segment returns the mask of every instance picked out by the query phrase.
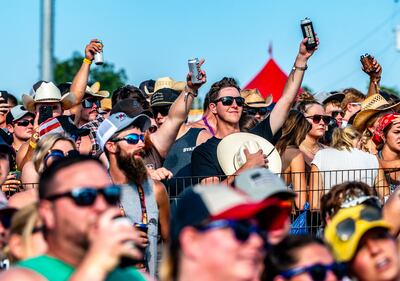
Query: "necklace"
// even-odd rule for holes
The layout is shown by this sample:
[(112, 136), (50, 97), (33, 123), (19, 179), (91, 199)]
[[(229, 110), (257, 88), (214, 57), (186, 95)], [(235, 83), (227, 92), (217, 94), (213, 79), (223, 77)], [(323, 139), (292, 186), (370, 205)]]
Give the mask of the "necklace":
[(300, 145), (300, 147), (304, 148), (306, 151), (313, 155), (315, 155), (319, 150), (323, 148), (321, 144), (317, 143), (317, 145), (312, 148), (310, 148), (303, 144)]

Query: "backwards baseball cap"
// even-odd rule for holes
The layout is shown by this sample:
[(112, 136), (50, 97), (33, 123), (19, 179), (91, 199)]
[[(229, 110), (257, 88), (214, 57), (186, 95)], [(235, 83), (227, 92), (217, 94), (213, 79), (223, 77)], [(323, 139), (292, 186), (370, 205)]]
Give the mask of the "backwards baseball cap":
[(171, 226), (171, 240), (178, 241), (181, 230), (188, 226), (198, 226), (204, 223), (220, 219), (237, 220), (247, 219), (253, 217), (267, 207), (268, 203), (253, 200), (244, 194), (236, 190), (225, 185), (213, 185), (197, 185), (184, 191), (173, 212)]
[(152, 107), (163, 106), (168, 106), (172, 104), (178, 97), (180, 93), (180, 92), (177, 91), (169, 88), (163, 88), (158, 90), (151, 96), (150, 103), (151, 108)]
[(39, 136), (41, 137), (47, 134), (52, 133), (56, 133), (67, 134), (67, 135), (72, 137), (79, 136), (84, 136), (89, 135), (90, 131), (89, 129), (80, 128), (76, 127), (72, 120), (70, 116), (60, 115), (62, 116), (53, 117), (40, 124), (39, 129)]
[(374, 207), (362, 205), (358, 205), (353, 207), (342, 209), (334, 216), (332, 220), (325, 229), (325, 239), (333, 250), (334, 255), (337, 261), (342, 262), (349, 262), (355, 255), (360, 241), (365, 233), (371, 229), (382, 228), (389, 230), (390, 226), (387, 221), (383, 221), (381, 209)]
[(235, 187), (246, 193), (254, 200), (264, 200), (272, 196), (276, 195), (283, 198), (283, 199), (287, 199), (296, 197), (296, 193), (288, 189), (280, 177), (276, 175), (269, 170), (265, 168), (253, 168), (245, 171), (239, 174), (235, 179), (234, 183)]
[(29, 115), (33, 117), (35, 116), (34, 114), (26, 110), (24, 106), (22, 105), (18, 105), (14, 107), (8, 112), (8, 113), (6, 117), (6, 124), (11, 124), (16, 121), (17, 121), (27, 115)]
[(141, 104), (137, 99), (132, 98), (128, 98), (120, 101), (114, 106), (112, 107), (111, 114), (117, 113), (118, 112), (122, 112), (126, 114), (130, 117), (132, 118), (140, 114), (144, 114), (152, 118), (153, 118), (153, 113), (147, 110), (144, 110)]
[(141, 131), (145, 131), (151, 126), (151, 122), (150, 118), (146, 115), (141, 113), (137, 115), (129, 117), (126, 113), (122, 112), (117, 112), (110, 115), (110, 117), (103, 121), (99, 127), (97, 133), (97, 141), (103, 151), (106, 143), (112, 136), (118, 133), (131, 126), (135, 126), (141, 129)]

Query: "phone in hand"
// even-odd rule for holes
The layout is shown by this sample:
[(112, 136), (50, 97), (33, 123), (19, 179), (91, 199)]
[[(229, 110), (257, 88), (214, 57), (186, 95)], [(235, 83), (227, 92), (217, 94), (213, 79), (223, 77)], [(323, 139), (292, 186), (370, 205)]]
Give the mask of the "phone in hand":
[(50, 106), (44, 105), (46, 106), (41, 106), (39, 109), (39, 114), (38, 123), (40, 124), (53, 117), (53, 111), (52, 106)]

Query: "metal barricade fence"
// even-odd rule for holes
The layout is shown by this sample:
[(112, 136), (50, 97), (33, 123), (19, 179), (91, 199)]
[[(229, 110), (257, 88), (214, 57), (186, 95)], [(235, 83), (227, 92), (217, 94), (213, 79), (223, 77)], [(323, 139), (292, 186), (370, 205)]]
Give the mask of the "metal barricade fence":
[[(378, 196), (383, 202), (397, 187), (400, 183), (400, 168), (396, 169), (367, 169), (343, 170), (297, 173), (285, 173), (277, 174), (288, 184), (287, 188), (295, 191), (297, 195), (293, 209), (291, 220), (293, 222), (303, 211), (305, 203), (309, 202), (311, 206), (310, 210), (306, 211), (308, 224), (307, 227), (309, 232), (316, 232), (322, 222), (320, 215), (319, 203), (322, 196), (329, 191), (332, 186), (348, 181), (361, 181), (374, 188)], [(201, 183), (202, 178), (196, 177), (178, 177), (164, 182), (168, 193), (170, 197), (171, 208), (178, 202), (180, 193), (189, 187)], [(38, 187), (38, 183), (29, 183), (19, 187), (2, 185), (2, 190), (8, 197), (15, 193), (20, 191)], [(220, 181), (224, 180), (227, 176), (217, 176)], [(220, 182), (216, 180), (216, 183)]]

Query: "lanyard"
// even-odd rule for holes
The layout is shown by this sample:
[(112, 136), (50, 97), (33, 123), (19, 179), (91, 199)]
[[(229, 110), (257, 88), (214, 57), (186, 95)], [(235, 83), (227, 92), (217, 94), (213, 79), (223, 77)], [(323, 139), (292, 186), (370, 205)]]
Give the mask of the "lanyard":
[[(146, 206), (145, 197), (144, 191), (142, 186), (141, 185), (137, 185), (137, 188), (139, 196), (141, 206), (142, 218), (142, 222), (143, 224), (147, 224), (148, 222), (148, 218)], [(120, 201), (120, 208), (121, 214), (122, 216), (126, 216), (126, 213), (123, 206)]]
[(208, 122), (207, 117), (205, 116), (203, 116), (202, 119), (204, 123), (209, 130), (213, 137), (214, 135), (215, 137), (215, 133), (213, 129)]

